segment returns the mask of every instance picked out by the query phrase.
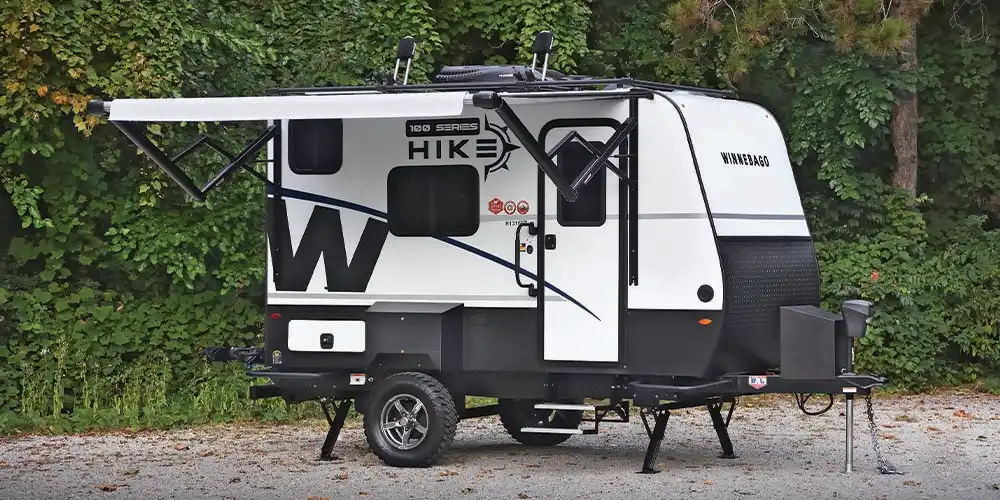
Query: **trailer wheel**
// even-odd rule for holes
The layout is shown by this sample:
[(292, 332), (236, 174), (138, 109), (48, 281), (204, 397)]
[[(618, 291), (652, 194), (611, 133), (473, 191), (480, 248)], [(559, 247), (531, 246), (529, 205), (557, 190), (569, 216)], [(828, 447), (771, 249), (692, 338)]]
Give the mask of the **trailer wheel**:
[(583, 412), (572, 410), (550, 410), (534, 409), (534, 401), (506, 399), (498, 399), (498, 407), (500, 420), (507, 433), (514, 439), (522, 444), (530, 446), (553, 446), (566, 442), (573, 434), (524, 433), (520, 430), (524, 427), (578, 428), (583, 420)]
[(456, 431), (458, 416), (454, 401), (445, 386), (433, 376), (417, 372), (405, 372), (390, 376), (379, 382), (368, 396), (363, 418), (366, 438), (371, 449), (386, 465), (397, 467), (428, 467), (434, 464), (453, 442)]

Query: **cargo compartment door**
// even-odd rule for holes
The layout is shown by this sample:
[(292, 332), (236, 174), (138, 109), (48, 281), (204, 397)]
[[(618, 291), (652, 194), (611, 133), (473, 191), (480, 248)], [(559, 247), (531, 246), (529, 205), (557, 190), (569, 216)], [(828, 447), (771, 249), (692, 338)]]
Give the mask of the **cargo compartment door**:
[[(619, 285), (620, 239), (617, 212), (619, 196), (619, 179), (606, 168), (600, 168), (587, 183), (578, 190), (578, 199), (573, 202), (568, 202), (548, 177), (544, 177), (545, 194), (543, 206), (545, 222), (537, 244), (544, 249), (540, 264), (544, 267), (544, 279), (547, 284), (542, 302), (544, 357), (545, 361), (619, 362)], [(546, 144), (546, 149), (558, 147), (553, 159), (559, 172), (568, 179), (575, 179), (596, 157), (593, 151), (604, 151), (606, 143), (588, 140), (589, 148), (579, 138), (562, 144)], [(549, 134), (557, 140), (562, 133)], [(617, 165), (616, 159), (608, 159), (611, 163)]]

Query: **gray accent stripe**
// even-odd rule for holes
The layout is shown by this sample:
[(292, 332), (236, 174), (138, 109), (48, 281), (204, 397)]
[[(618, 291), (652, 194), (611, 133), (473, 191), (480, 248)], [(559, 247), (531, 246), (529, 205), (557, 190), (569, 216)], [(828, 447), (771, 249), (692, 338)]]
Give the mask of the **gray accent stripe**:
[[(783, 214), (748, 214), (726, 213), (714, 213), (713, 220), (768, 220), (805, 221), (805, 215)], [(703, 213), (645, 213), (638, 216), (638, 220), (680, 220), (707, 219), (707, 215)], [(518, 216), (509, 216), (505, 214), (499, 215), (481, 215), (480, 222), (504, 221), (525, 220), (532, 221), (537, 219), (534, 215)], [(607, 220), (616, 220), (620, 219), (620, 214), (608, 214)], [(545, 220), (556, 220), (557, 216), (553, 214), (545, 215)]]
[(713, 218), (716, 219), (752, 220), (787, 220), (791, 221), (798, 220), (806, 220), (805, 215), (783, 214), (745, 214), (713, 213)]
[[(788, 214), (757, 214), (735, 213), (713, 213), (713, 219), (718, 220), (770, 220), (801, 221), (806, 219), (804, 215)], [(645, 213), (639, 215), (638, 220), (679, 220), (706, 219), (707, 215), (703, 213)], [(500, 215), (480, 215), (480, 222), (527, 220), (537, 220), (534, 215), (528, 216), (498, 214)], [(616, 220), (620, 218), (619, 214), (607, 214), (607, 220)], [(557, 220), (556, 214), (545, 215), (545, 220)], [(274, 197), (269, 192), (268, 197)]]
[[(350, 292), (268, 292), (267, 299), (288, 300), (331, 300), (342, 299), (384, 301), (413, 301), (428, 300), (450, 302), (483, 301), (507, 301), (536, 302), (538, 298), (528, 296), (526, 292), (524, 295), (449, 295), (425, 294), (370, 294)], [(546, 294), (544, 299), (548, 302), (565, 302), (565, 298), (555, 295)]]

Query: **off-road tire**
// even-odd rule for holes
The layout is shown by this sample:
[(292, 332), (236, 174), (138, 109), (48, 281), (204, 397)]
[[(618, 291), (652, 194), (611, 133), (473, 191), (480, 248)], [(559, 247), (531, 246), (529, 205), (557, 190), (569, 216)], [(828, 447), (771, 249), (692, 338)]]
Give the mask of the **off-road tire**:
[[(363, 419), (366, 440), (373, 453), (387, 465), (394, 467), (409, 467), (419, 468), (432, 466), (453, 443), (459, 418), (455, 403), (447, 388), (439, 381), (430, 375), (418, 372), (403, 372), (388, 377), (379, 382), (367, 398)], [(427, 415), (427, 432), (423, 440), (415, 448), (404, 450), (392, 445), (382, 433), (381, 423), (383, 409), (393, 397), (402, 394), (411, 395), (422, 403)]]
[[(547, 410), (534, 410), (534, 401), (506, 399), (498, 399), (499, 415), (501, 423), (508, 434), (519, 443), (529, 446), (554, 446), (564, 442), (574, 435), (570, 434), (526, 433), (521, 431), (521, 427), (538, 427), (537, 422), (531, 421), (530, 415), (534, 412), (545, 413)], [(548, 410), (552, 412), (551, 419), (544, 427), (569, 428), (578, 428), (582, 421), (583, 411)]]

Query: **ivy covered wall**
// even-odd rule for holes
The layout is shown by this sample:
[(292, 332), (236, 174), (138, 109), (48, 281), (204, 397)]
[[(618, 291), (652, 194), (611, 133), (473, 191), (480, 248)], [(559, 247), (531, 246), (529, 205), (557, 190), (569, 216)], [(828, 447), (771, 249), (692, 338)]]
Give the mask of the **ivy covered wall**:
[[(239, 396), (247, 384), (236, 367), (210, 367), (194, 356), (204, 346), (254, 343), (260, 338), (264, 268), (262, 187), (249, 176), (236, 176), (204, 205), (193, 205), (116, 131), (84, 113), (85, 102), (99, 96), (130, 97), (252, 95), (274, 86), (348, 84), (373, 80), (391, 71), (398, 38), (413, 34), (420, 47), (410, 81), (421, 81), (443, 64), (527, 63), (534, 32), (547, 28), (557, 35), (552, 68), (597, 76), (623, 76), (733, 89), (771, 109), (781, 121), (820, 252), (825, 297), (830, 307), (859, 295), (877, 301), (880, 310), (859, 350), (859, 364), (909, 389), (993, 380), (1000, 366), (1000, 280), (1000, 205), (998, 20), (985, 1), (875, 0), (498, 0), (302, 1), (196, 0), (169, 2), (149, 0), (8, 0), (0, 9), (0, 262), (0, 428), (46, 425), (75, 428), (103, 425), (149, 425), (288, 414), (280, 404), (249, 404)], [(173, 151), (200, 132), (194, 126), (149, 128), (157, 143)], [(206, 179), (222, 159), (206, 150), (184, 161), (196, 179)], [(234, 150), (253, 133), (231, 125), (225, 132)]]

